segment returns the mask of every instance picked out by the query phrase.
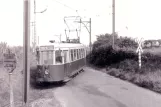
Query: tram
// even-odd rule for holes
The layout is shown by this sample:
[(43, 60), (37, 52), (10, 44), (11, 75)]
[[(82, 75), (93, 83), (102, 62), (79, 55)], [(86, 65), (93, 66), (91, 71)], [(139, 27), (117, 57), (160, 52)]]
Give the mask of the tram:
[(86, 64), (86, 46), (82, 44), (78, 43), (49, 43), (51, 44), (40, 46), (38, 47), (36, 52), (37, 54), (37, 69), (38, 75), (36, 80), (39, 82), (56, 82), (65, 81), (70, 78), (74, 75), (78, 73), (79, 71), (83, 70), (83, 68)]

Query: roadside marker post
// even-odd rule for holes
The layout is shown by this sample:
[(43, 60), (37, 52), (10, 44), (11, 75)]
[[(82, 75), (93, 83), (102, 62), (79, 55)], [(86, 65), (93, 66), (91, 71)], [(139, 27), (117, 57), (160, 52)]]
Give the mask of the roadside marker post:
[(138, 57), (139, 65), (139, 69), (141, 69), (141, 54), (143, 53), (142, 44), (143, 42), (141, 38), (140, 40), (136, 40), (137, 44), (138, 42), (138, 47), (136, 51), (137, 54), (138, 52)]
[(4, 67), (9, 73), (9, 79), (10, 93), (10, 107), (14, 107), (14, 102), (13, 91), (12, 78), (12, 74), (14, 70), (16, 67), (16, 56), (13, 52), (12, 54), (11, 52), (8, 48), (8, 52), (3, 54), (3, 63)]

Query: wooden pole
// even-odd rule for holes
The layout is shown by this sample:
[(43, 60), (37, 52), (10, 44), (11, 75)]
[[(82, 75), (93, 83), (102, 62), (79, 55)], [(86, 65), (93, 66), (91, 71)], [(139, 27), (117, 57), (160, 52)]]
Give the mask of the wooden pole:
[(115, 33), (115, 0), (113, 0), (112, 4), (113, 2), (112, 7), (113, 7), (112, 10), (113, 15), (112, 16), (113, 23), (112, 24), (112, 35), (113, 37), (112, 42), (113, 40), (112, 45), (114, 49), (114, 41), (115, 37), (114, 39)]
[(90, 47), (90, 53), (91, 51), (91, 43), (92, 45), (91, 40), (91, 17), (89, 22), (90, 24), (90, 35), (89, 37), (90, 41), (90, 45), (89, 43)]
[(23, 47), (24, 51), (23, 49), (23, 66), (24, 82), (23, 80), (24, 84), (23, 89), (24, 89), (23, 91), (24, 93), (23, 98), (25, 106), (26, 107), (30, 106), (29, 105), (28, 103), (29, 97), (29, 88), (30, 72), (30, 56), (29, 58), (30, 54), (29, 56), (30, 52), (30, 25), (29, 27), (30, 23), (30, 0), (24, 0), (24, 30)]

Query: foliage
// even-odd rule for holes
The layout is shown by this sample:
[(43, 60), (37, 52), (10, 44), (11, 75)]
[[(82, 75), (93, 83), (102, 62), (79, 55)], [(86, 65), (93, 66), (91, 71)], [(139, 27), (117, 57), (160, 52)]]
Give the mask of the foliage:
[[(127, 37), (124, 37), (120, 36), (120, 38), (117, 34), (115, 35), (114, 36), (114, 41), (115, 47), (124, 48), (136, 48), (137, 47), (137, 43), (131, 38)], [(93, 46), (93, 50), (94, 50), (100, 46), (103, 45), (107, 45), (108, 46), (112, 45), (113, 41), (113, 35), (111, 34), (107, 34), (109, 33), (102, 35), (97, 36), (97, 41), (94, 42)]]
[(4, 52), (8, 47), (7, 43), (5, 42), (1, 42), (0, 45), (0, 61), (2, 64), (2, 60), (3, 56), (2, 58)]

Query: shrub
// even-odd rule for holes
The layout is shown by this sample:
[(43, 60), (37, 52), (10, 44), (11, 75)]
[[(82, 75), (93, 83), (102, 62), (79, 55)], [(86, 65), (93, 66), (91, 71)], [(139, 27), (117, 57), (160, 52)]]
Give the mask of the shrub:
[(128, 59), (132, 59), (136, 60), (137, 58), (136, 52), (135, 54), (133, 51), (128, 51), (120, 49), (113, 49), (111, 45), (109, 45), (103, 44), (105, 45), (101, 45), (91, 52), (87, 58), (87, 61), (90, 63), (95, 65), (96, 66), (100, 67), (104, 67), (108, 65), (108, 66), (112, 64), (118, 63), (123, 60)]

